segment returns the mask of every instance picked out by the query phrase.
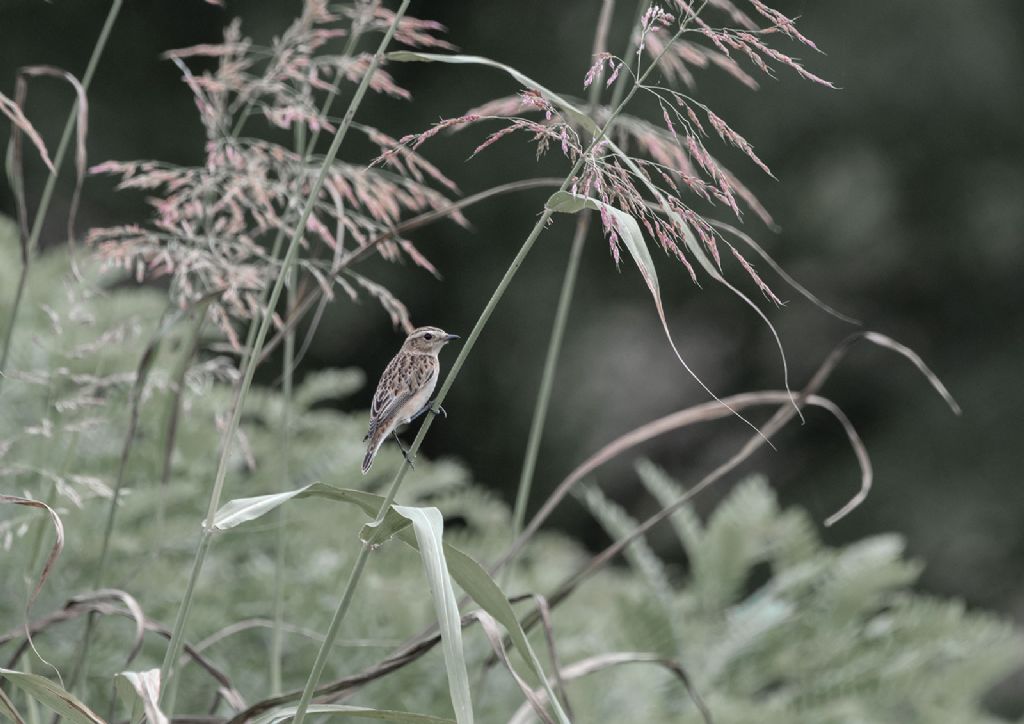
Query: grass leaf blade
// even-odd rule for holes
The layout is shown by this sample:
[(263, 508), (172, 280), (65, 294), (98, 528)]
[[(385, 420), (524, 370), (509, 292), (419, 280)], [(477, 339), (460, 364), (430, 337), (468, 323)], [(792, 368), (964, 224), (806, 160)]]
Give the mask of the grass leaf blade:
[(596, 134), (600, 132), (600, 127), (585, 113), (567, 100), (516, 69), (494, 60), (482, 56), (455, 54), (444, 54), (409, 51), (394, 51), (386, 54), (386, 60), (400, 62), (439, 62), (453, 64), (481, 65), (498, 69), (506, 73), (522, 85), (537, 92), (559, 107), (564, 113), (590, 132)]
[[(315, 704), (309, 706), (306, 711), (310, 714), (333, 714), (348, 717), (384, 720), (401, 724), (456, 724), (453, 720), (429, 715), (340, 704)], [(291, 719), (298, 708), (293, 706), (275, 710), (252, 720), (252, 724), (275, 724)]]
[(442, 647), (448, 676), (449, 688), (457, 722), (461, 724), (473, 724), (473, 715), (471, 697), (462, 642), (462, 630), (461, 617), (448, 570), (443, 543), (443, 519), (439, 509), (432, 507), (393, 506), (394, 510), (411, 521), (431, 591), (442, 639)]
[[(619, 235), (638, 267), (651, 293), (664, 333), (677, 359), (689, 375), (717, 402), (724, 405), (737, 417), (754, 430), (760, 432), (756, 426), (721, 400), (692, 369), (682, 356), (675, 342), (668, 324), (660, 291), (660, 287), (654, 263), (637, 221), (629, 214), (611, 205), (592, 198), (558, 190), (549, 199), (545, 206), (552, 211), (567, 213), (577, 213), (585, 208), (597, 210), (610, 216), (615, 225)], [(710, 275), (732, 288), (717, 272), (698, 247), (695, 253)], [(692, 236), (692, 232), (684, 225), (685, 232)], [(766, 317), (754, 306), (755, 310), (767, 321)], [(744, 299), (743, 295), (733, 288)], [(769, 445), (774, 446), (765, 438)]]
[(104, 720), (97, 715), (89, 708), (70, 693), (54, 682), (42, 676), (4, 668), (0, 668), (0, 677), (4, 677), (31, 697), (49, 708), (65, 719), (76, 724), (105, 724)]
[(0, 713), (15, 722), (15, 724), (24, 724), (24, 718), (19, 714), (10, 698), (0, 689)]
[[(471, 557), (458, 549), (442, 541), (445, 564), (452, 579), (482, 608), (505, 627), (512, 641), (532, 671), (544, 685), (546, 690), (550, 689), (541, 664), (528, 639), (506, 595), (481, 565)], [(261, 517), (287, 502), (308, 497), (317, 497), (355, 504), (371, 517), (376, 517), (385, 499), (381, 496), (355, 490), (338, 488), (324, 483), (317, 482), (292, 491), (229, 501), (216, 512), (212, 529), (216, 531), (227, 530)], [(398, 506), (392, 506), (381, 524), (364, 526), (361, 536), (365, 543), (379, 544), (394, 535), (410, 546), (419, 549), (419, 543), (410, 525), (402, 526), (387, 516), (406, 519), (397, 510)], [(553, 691), (548, 690), (549, 700), (553, 702), (558, 721), (562, 724), (569, 724), (569, 720)]]
[(135, 672), (127, 671), (117, 674), (115, 678), (115, 686), (120, 697), (133, 711), (137, 704), (141, 704), (147, 724), (168, 724), (168, 718), (161, 710), (158, 704), (160, 688), (160, 672), (157, 667), (143, 672)]

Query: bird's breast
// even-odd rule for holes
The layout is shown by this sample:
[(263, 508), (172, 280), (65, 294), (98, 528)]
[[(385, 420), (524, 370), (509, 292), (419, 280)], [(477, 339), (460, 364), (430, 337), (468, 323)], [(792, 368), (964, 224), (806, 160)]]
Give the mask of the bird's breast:
[(404, 423), (410, 422), (408, 421), (423, 409), (429, 402), (436, 387), (438, 376), (436, 367), (428, 379), (410, 398), (408, 402), (404, 405), (399, 417)]

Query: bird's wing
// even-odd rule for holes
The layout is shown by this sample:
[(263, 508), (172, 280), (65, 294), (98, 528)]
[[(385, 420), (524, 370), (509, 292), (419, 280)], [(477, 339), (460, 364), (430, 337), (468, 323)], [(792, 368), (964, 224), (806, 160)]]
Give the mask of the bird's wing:
[(405, 385), (399, 384), (403, 375), (404, 360), (403, 355), (399, 354), (391, 360), (383, 372), (371, 403), (369, 427), (367, 437), (372, 436), (382, 420), (387, 419), (408, 396), (408, 390)]
[(383, 373), (371, 405), (368, 437), (372, 436), (379, 426), (389, 420), (418, 392), (430, 383), (437, 370), (437, 360), (429, 355), (408, 355), (400, 354), (391, 361)]

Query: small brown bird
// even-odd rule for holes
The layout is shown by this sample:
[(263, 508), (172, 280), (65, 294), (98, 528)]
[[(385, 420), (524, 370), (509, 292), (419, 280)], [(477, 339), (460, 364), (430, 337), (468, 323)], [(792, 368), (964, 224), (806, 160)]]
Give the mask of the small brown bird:
[[(362, 464), (363, 475), (367, 473), (381, 445), (388, 436), (393, 435), (404, 453), (408, 454), (398, 437), (396, 430), (400, 425), (408, 423), (427, 412), (439, 376), (440, 366), (438, 356), (440, 350), (447, 342), (459, 338), (436, 327), (426, 326), (414, 330), (409, 334), (397, 355), (392, 359), (383, 372), (371, 404), (369, 428), (364, 441), (368, 441), (367, 451)], [(436, 411), (444, 414), (443, 407)]]

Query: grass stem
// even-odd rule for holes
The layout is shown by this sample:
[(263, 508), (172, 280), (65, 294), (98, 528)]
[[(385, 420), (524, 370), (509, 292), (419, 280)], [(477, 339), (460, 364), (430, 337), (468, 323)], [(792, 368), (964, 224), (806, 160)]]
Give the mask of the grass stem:
[(590, 223), (590, 213), (582, 213), (578, 219), (557, 306), (537, 397), (531, 422), (521, 475), (514, 506), (512, 524), (512, 539), (517, 538), (523, 527), (541, 441), (549, 408), (552, 389), (579, 269), (582, 250)]
[[(282, 671), (284, 633), (284, 594), (287, 551), (287, 508), (282, 506), (278, 513), (275, 564), (275, 583), (273, 601), (273, 624), (270, 661), (270, 675), (272, 694), (277, 695), (283, 690)], [(281, 428), (282, 448), (282, 484), (285, 491), (291, 487), (290, 471), (292, 410), (295, 357), (295, 329), (285, 336), (282, 389), (284, 400)], [(297, 294), (297, 270), (292, 266), (288, 283), (288, 295), (287, 308), (291, 314), (295, 306)]]
[[(200, 575), (209, 547), (214, 517), (219, 506), (226, 477), (228, 458), (239, 426), (242, 408), (252, 382), (261, 350), (264, 344), (289, 271), (296, 260), (307, 222), (342, 142), (347, 134), (357, 110), (379, 65), (381, 58), (411, 0), (403, 0), (359, 84), (321, 165), (321, 169), (311, 189), (282, 262), (282, 269), (275, 282), (255, 338), (249, 349), (242, 379), (233, 408), (231, 418), (222, 438), (220, 457), (203, 529), (193, 562), (185, 595), (181, 602), (161, 669), (161, 679), (165, 687), (172, 678), (182, 647), (196, 581)], [(168, 717), (173, 713), (173, 702), (163, 708)], [(160, 699), (164, 702), (164, 691)]]
[[(582, 212), (578, 217), (574, 236), (557, 306), (537, 397), (531, 422), (520, 479), (514, 506), (512, 524), (512, 541), (518, 537), (525, 522), (526, 510), (531, 490), (539, 450), (550, 402), (550, 398), (579, 267), (582, 249), (590, 224), (590, 213)], [(615, 0), (604, 0), (596, 26), (592, 57), (596, 57), (606, 49), (611, 17), (614, 12)], [(598, 105), (603, 84), (600, 71), (590, 87), (588, 98), (589, 111), (592, 115)], [(502, 573), (503, 581), (511, 569), (509, 565)], [(648, 0), (641, 0), (639, 4), (642, 8)]]
[[(435, 397), (436, 405), (441, 405), (483, 329), (532, 247), (554, 213), (546, 207), (503, 276), (464, 343), (460, 352)], [(302, 724), (330, 651), (365, 567), (368, 549), (364, 544), (358, 554), (325, 638), (319, 650), (312, 670), (308, 678), (294, 716), (293, 724)], [(405, 459), (390, 486), (376, 519), (379, 523), (393, 502), (409, 467), (410, 461), (414, 459), (435, 417), (432, 409), (427, 412)], [(560, 187), (560, 191), (568, 190), (572, 180), (581, 169), (587, 156), (605, 136), (608, 129), (629, 102), (655, 66), (656, 62), (648, 67), (621, 102), (612, 112), (585, 152), (581, 154)], [(681, 30), (669, 41), (674, 43)], [(407, 0), (402, 4), (402, 12), (408, 4)], [(552, 706), (561, 707), (556, 699)]]
[[(2, 386), (5, 374), (18, 313), (24, 296), (32, 256), (38, 244), (43, 224), (50, 204), (61, 166), (69, 145), (78, 114), (79, 104), (77, 98), (69, 114), (53, 159), (54, 170), (47, 178), (34, 219), (26, 247), (21, 271), (15, 294), (0, 356), (0, 386)], [(83, 92), (87, 93), (97, 66), (121, 7), (123, 0), (113, 0), (94, 47), (81, 82)]]

